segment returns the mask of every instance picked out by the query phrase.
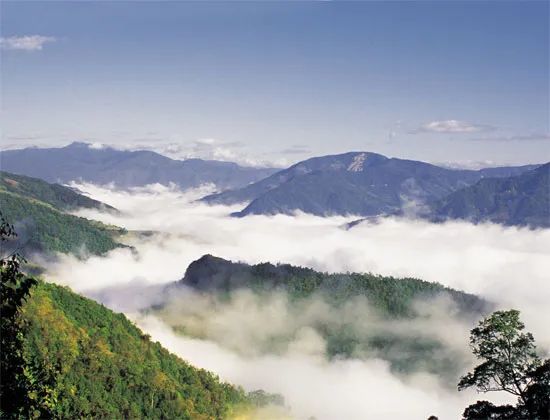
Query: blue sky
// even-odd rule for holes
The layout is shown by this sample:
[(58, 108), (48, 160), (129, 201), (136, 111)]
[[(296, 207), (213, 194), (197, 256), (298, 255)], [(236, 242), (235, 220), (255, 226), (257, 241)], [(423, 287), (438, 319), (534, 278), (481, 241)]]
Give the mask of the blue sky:
[(59, 145), (78, 140), (132, 147), (151, 147), (175, 156), (193, 155), (252, 163), (269, 162), (288, 163), (315, 155), (361, 150), (435, 162), (462, 162), (525, 163), (549, 160), (549, 2), (450, 2), (259, 2), (237, 3), (127, 2), (2, 2), (2, 146)]

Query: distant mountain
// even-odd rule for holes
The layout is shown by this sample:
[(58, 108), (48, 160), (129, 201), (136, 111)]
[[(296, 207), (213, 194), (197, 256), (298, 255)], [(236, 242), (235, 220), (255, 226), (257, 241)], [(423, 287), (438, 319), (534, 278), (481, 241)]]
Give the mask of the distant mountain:
[(21, 248), (22, 253), (38, 251), (48, 253), (57, 252), (68, 253), (78, 255), (88, 252), (94, 254), (102, 254), (122, 245), (115, 239), (126, 231), (116, 226), (108, 226), (101, 223), (72, 215), (66, 212), (80, 207), (91, 208), (96, 208), (109, 211), (118, 211), (112, 207), (78, 193), (70, 188), (29, 177), (16, 175), (5, 172), (0, 172), (0, 211), (2, 215), (8, 222), (16, 225), (19, 234), (17, 239), (8, 244), (11, 247)]
[(463, 219), (474, 222), (490, 222), (511, 225), (539, 227), (550, 227), (550, 162), (535, 169), (521, 174), (521, 175), (504, 178), (485, 178), (470, 186), (452, 193), (432, 204), (430, 216), (433, 220), (442, 221), (449, 219)]
[(537, 166), (531, 165), (520, 167), (482, 169), (477, 171), (448, 169), (417, 161), (389, 158), (375, 153), (359, 152), (351, 152), (345, 154), (319, 157), (306, 160), (274, 174), (260, 181), (242, 188), (208, 196), (203, 199), (207, 203), (231, 204), (241, 202), (251, 202), (237, 215), (289, 213), (298, 210), (316, 215), (353, 214), (368, 216), (383, 214), (394, 214), (407, 208), (423, 206), (430, 202), (441, 198), (456, 190), (472, 184), (486, 176), (508, 176), (518, 174)]
[(108, 147), (95, 148), (86, 143), (76, 142), (61, 148), (30, 148), (0, 152), (0, 167), (5, 171), (40, 178), (49, 182), (65, 183), (78, 180), (101, 184), (113, 183), (123, 188), (156, 183), (167, 184), (172, 182), (182, 188), (197, 187), (206, 183), (214, 183), (219, 189), (238, 188), (259, 180), (274, 173), (276, 169), (243, 167), (234, 163), (217, 161), (209, 161), (198, 159), (174, 160), (151, 151), (123, 151)]

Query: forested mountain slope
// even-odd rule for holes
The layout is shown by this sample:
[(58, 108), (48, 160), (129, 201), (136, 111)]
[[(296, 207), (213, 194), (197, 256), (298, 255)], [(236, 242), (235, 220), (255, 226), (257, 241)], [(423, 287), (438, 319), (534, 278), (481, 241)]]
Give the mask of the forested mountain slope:
[(189, 286), (199, 291), (228, 292), (244, 288), (259, 292), (267, 292), (279, 290), (287, 291), (293, 298), (306, 298), (315, 294), (321, 294), (334, 304), (340, 304), (357, 295), (365, 295), (369, 302), (385, 314), (394, 317), (411, 315), (413, 311), (412, 303), (417, 299), (427, 299), (445, 295), (452, 299), (464, 313), (482, 313), (489, 308), (488, 303), (476, 296), (445, 287), (440, 284), (413, 278), (399, 278), (370, 274), (349, 273), (331, 274), (319, 272), (312, 269), (284, 264), (274, 265), (270, 263), (264, 263), (253, 265), (225, 260), (211, 255), (204, 256), (190, 264), (179, 284)]
[(242, 389), (220, 381), (216, 376), (204, 370), (195, 368), (150, 340), (122, 314), (116, 314), (98, 303), (75, 294), (66, 288), (42, 282), (32, 289), (31, 296), (22, 308), (22, 321), (25, 326), (22, 344), (26, 378), (31, 384), (30, 394), (35, 418), (73, 418), (191, 419), (222, 419), (239, 410), (250, 408), (253, 404), (254, 393), (249, 398)]
[(89, 253), (94, 254), (102, 254), (120, 246), (116, 239), (120, 234), (125, 233), (124, 229), (68, 214), (67, 210), (73, 210), (79, 207), (97, 208), (115, 212), (114, 208), (80, 194), (69, 188), (32, 178), (19, 176), (2, 172), (0, 176), (0, 208), (5, 218), (11, 223), (16, 224), (19, 234), (16, 240), (10, 240), (9, 244), (14, 248), (18, 248), (22, 254), (37, 251), (48, 253), (54, 252), (71, 253), (77, 255)]
[[(265, 263), (253, 265), (231, 262), (208, 254), (189, 265), (183, 279), (166, 290), (166, 301), (155, 308), (160, 317), (184, 334), (213, 340), (244, 354), (284, 354), (306, 335), (315, 337), (317, 351), (326, 358), (382, 359), (388, 362), (393, 370), (404, 375), (420, 371), (434, 373), (447, 380), (453, 386), (457, 375), (464, 363), (463, 354), (431, 333), (445, 320), (453, 325), (464, 322), (470, 324), (492, 309), (492, 304), (476, 296), (417, 279), (353, 273), (329, 274), (290, 265)], [(246, 320), (233, 316), (242, 312), (247, 316)], [(236, 335), (241, 338), (242, 342), (228, 339)], [(224, 325), (223, 333), (218, 330), (218, 324)]]
[(36, 178), (9, 173), (4, 171), (0, 171), (0, 191), (5, 191), (49, 204), (59, 210), (73, 210), (77, 208), (89, 208), (102, 209), (112, 211), (116, 211), (116, 209), (106, 204), (88, 197), (68, 187), (57, 184), (52, 184)]

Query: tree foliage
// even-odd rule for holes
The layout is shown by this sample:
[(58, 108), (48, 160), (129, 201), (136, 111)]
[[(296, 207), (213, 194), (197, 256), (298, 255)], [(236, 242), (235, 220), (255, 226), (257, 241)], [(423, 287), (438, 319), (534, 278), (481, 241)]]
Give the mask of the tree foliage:
[[(20, 271), (21, 257), (15, 252), (0, 259), (1, 285), (1, 345), (0, 418), (27, 419), (49, 418), (68, 419), (80, 418), (183, 419), (223, 419), (236, 412), (267, 404), (280, 403), (280, 397), (259, 391), (247, 395), (242, 389), (220, 381), (218, 377), (207, 371), (195, 368), (171, 353), (145, 335), (122, 314), (116, 314), (98, 303), (75, 294), (68, 289), (28, 277)], [(3, 246), (15, 235), (14, 228), (1, 217), (0, 234)]]
[(56, 418), (150, 418), (206, 419), (226, 417), (234, 406), (249, 403), (245, 394), (241, 389), (220, 381), (216, 376), (204, 370), (195, 368), (161, 347), (160, 343), (154, 343), (123, 315), (114, 313), (101, 305), (73, 293), (68, 289), (39, 281), (23, 310), (23, 317), (29, 326), (23, 340), (23, 352), (27, 379), (32, 385), (29, 395), (34, 411), (30, 417), (44, 417), (44, 410)]
[(1, 293), (0, 314), (0, 338), (1, 344), (0, 367), (0, 417), (11, 417), (17, 415), (24, 415), (28, 406), (28, 384), (24, 376), (23, 343), (23, 337), (25, 325), (20, 316), (20, 309), (29, 295), (31, 287), (36, 283), (35, 279), (26, 276), (20, 272), (20, 265), (23, 260), (16, 251), (6, 255), (6, 244), (9, 239), (16, 236), (13, 226), (6, 221), (0, 212), (0, 244), (2, 248), (2, 254), (0, 260)]
[(473, 371), (461, 378), (458, 387), (459, 391), (474, 386), (479, 392), (505, 391), (519, 398), (516, 407), (510, 405), (496, 406), (487, 401), (480, 401), (466, 408), (463, 416), (467, 419), (518, 419), (522, 418), (539, 419), (545, 419), (550, 418), (550, 359), (542, 362), (537, 354), (534, 339), (531, 333), (524, 331), (525, 327), (519, 317), (520, 313), (516, 309), (507, 311), (498, 311), (481, 321), (478, 326), (471, 331), (470, 343), (473, 353), (481, 362)]
[(65, 213), (50, 205), (40, 201), (0, 190), (0, 203), (4, 215), (13, 221), (17, 221), (18, 229), (21, 234), (17, 243), (26, 250), (69, 253), (78, 255), (84, 251), (94, 254), (102, 254), (120, 246), (113, 238), (117, 235), (123, 233), (123, 229), (111, 227), (90, 220)]
[[(205, 255), (189, 265), (181, 284), (205, 292), (221, 301), (231, 300), (235, 292), (244, 289), (254, 293), (259, 302), (266, 301), (275, 293), (282, 292), (288, 299), (291, 310), (300, 311), (309, 304), (322, 301), (329, 308), (340, 314), (347, 313), (350, 306), (388, 321), (405, 322), (423, 316), (415, 303), (424, 302), (451, 301), (459, 316), (478, 318), (489, 311), (489, 304), (479, 297), (445, 287), (440, 284), (413, 278), (398, 278), (367, 273), (340, 273), (330, 274), (287, 264), (262, 263), (254, 265), (230, 261), (210, 255)], [(307, 325), (326, 341), (326, 355), (330, 358), (352, 358), (379, 357), (390, 362), (391, 369), (401, 373), (410, 373), (420, 370), (444, 375), (450, 386), (454, 386), (461, 362), (459, 357), (454, 351), (431, 335), (419, 330), (413, 332), (384, 327), (367, 328), (355, 319), (342, 316), (325, 316)], [(272, 332), (264, 347), (271, 353), (283, 351), (290, 338), (286, 333)]]

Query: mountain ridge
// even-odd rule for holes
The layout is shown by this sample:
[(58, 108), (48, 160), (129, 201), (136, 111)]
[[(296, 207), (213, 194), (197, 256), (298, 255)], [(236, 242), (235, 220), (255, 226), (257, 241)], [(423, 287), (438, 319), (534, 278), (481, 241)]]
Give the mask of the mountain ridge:
[(67, 183), (71, 181), (82, 181), (103, 184), (113, 183), (119, 187), (126, 188), (155, 183), (167, 184), (174, 183), (183, 189), (197, 187), (204, 184), (213, 183), (220, 189), (240, 187), (259, 180), (273, 173), (276, 169), (244, 167), (232, 162), (196, 159), (176, 160), (148, 150), (127, 151), (109, 147), (95, 148), (90, 143), (74, 142), (61, 148), (28, 148), (0, 151), (1, 169), (9, 172), (39, 178), (49, 182)]
[(444, 168), (429, 163), (404, 159), (390, 158), (379, 154), (367, 152), (349, 152), (344, 154), (315, 157), (298, 163), (280, 171), (262, 180), (239, 189), (227, 191), (203, 197), (202, 201), (211, 204), (224, 204), (247, 203), (245, 207), (234, 215), (243, 216), (254, 214), (290, 214), (297, 210), (321, 216), (353, 214), (367, 216), (398, 213), (406, 203), (411, 202), (426, 204), (488, 176), (507, 176), (522, 173), (539, 165), (528, 165), (517, 167), (502, 167), (473, 170)]
[[(259, 292), (271, 291), (281, 288), (294, 293), (296, 297), (305, 297), (317, 292), (328, 292), (331, 299), (343, 302), (351, 296), (356, 294), (371, 293), (373, 298), (372, 303), (376, 305), (376, 299), (389, 299), (386, 309), (397, 314), (404, 314), (407, 310), (407, 304), (392, 302), (392, 295), (398, 292), (400, 286), (411, 287), (422, 291), (424, 287), (429, 298), (441, 293), (448, 293), (455, 298), (457, 303), (475, 311), (483, 311), (489, 303), (476, 296), (435, 283), (410, 277), (404, 278), (396, 278), (392, 276), (383, 276), (370, 273), (331, 273), (320, 272), (310, 268), (283, 263), (274, 264), (268, 262), (253, 264), (232, 261), (206, 253), (187, 267), (184, 277), (178, 281), (175, 285), (186, 285), (201, 292), (216, 291), (224, 293), (243, 288), (250, 288)], [(416, 297), (424, 296), (422, 292)]]
[(476, 223), (483, 222), (490, 222), (510, 225), (540, 227), (550, 227), (550, 163), (546, 163), (534, 169), (515, 176), (503, 178), (485, 178), (470, 186), (452, 193), (446, 197), (432, 204), (429, 217), (433, 220), (439, 222), (451, 219), (461, 219)]

